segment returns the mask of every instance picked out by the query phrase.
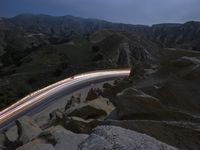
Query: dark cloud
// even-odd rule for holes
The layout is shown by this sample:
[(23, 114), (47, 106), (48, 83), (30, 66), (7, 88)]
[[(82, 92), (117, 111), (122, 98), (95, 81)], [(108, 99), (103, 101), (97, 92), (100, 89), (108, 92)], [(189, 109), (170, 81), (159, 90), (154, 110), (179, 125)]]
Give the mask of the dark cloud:
[(95, 18), (103, 19), (115, 22), (121, 22), (135, 24), (151, 24), (165, 22), (184, 22), (192, 20), (200, 20), (200, 0), (139, 0), (1, 0), (0, 5), (0, 16), (13, 16), (22, 13), (41, 13), (53, 15), (64, 15), (69, 14), (77, 16)]

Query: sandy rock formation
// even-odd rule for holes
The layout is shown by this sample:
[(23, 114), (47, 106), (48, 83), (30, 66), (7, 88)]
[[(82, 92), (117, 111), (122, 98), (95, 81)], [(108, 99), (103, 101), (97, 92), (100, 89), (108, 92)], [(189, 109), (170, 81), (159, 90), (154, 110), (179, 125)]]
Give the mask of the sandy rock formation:
[(44, 139), (52, 141), (54, 141), (54, 149), (57, 150), (77, 150), (78, 146), (82, 141), (88, 137), (88, 135), (84, 134), (76, 134), (63, 128), (62, 126), (57, 126), (46, 129), (41, 135), (41, 137), (44, 137)]
[(17, 127), (18, 125), (19, 140), (23, 142), (24, 144), (29, 142), (30, 141), (34, 139), (38, 136), (39, 136), (42, 131), (34, 121), (33, 119), (27, 116), (22, 116), (24, 117), (20, 118), (16, 121)]

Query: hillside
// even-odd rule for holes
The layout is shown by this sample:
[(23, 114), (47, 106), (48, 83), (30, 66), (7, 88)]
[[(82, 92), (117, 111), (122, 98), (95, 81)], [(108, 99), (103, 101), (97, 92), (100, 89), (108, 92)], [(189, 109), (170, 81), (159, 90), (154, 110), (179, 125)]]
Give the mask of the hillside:
[(200, 26), (199, 22), (190, 22), (183, 24), (162, 24), (150, 26), (138, 25), (132, 25), (116, 23), (112, 23), (107, 21), (92, 19), (88, 19), (70, 16), (63, 16), (59, 17), (44, 15), (23, 14), (12, 18), (2, 18), (0, 21), (0, 91), (1, 109), (26, 95), (32, 91), (39, 89), (59, 80), (63, 79), (71, 75), (82, 72), (100, 69), (123, 67), (128, 67), (133, 65), (139, 60), (149, 67), (153, 64), (159, 65), (160, 50), (166, 47), (181, 48), (193, 50), (199, 50), (200, 32)]
[(160, 67), (152, 68), (140, 64), (141, 68), (133, 67), (135, 74), (128, 78), (118, 79), (108, 83), (102, 83), (91, 85), (85, 88), (76, 91), (68, 95), (56, 100), (56, 102), (41, 111), (30, 116), (23, 116), (17, 119), (15, 125), (0, 134), (0, 146), (7, 150), (11, 150), (15, 149), (20, 150), (50, 149), (55, 150), (64, 150), (68, 149), (75, 150), (92, 150), (97, 148), (101, 150), (107, 149), (110, 150), (118, 149), (123, 150), (141, 149), (146, 150), (156, 149), (169, 150), (195, 150), (200, 148), (200, 132), (199, 128), (200, 118), (200, 104), (199, 100), (200, 94), (199, 81), (200, 69), (200, 52), (195, 51), (168, 49), (162, 49), (160, 56)]
[(92, 150), (96, 149), (103, 150), (130, 150), (134, 149), (153, 150), (195, 150), (200, 149), (200, 100), (200, 81), (199, 77), (200, 73), (200, 22), (189, 22), (182, 24), (177, 24), (169, 23), (150, 26), (122, 24), (93, 19), (87, 19), (70, 16), (63, 16), (59, 17), (44, 15), (23, 14), (12, 18), (1, 18), (0, 24), (0, 109), (5, 108), (31, 92), (37, 90), (50, 84), (82, 72), (103, 69), (125, 68), (129, 67), (131, 70), (129, 77), (112, 81), (105, 83), (93, 84), (57, 99), (44, 109), (35, 112), (29, 116), (23, 116), (18, 118), (11, 128), (9, 127), (0, 133), (0, 149), (11, 150), (15, 149), (20, 150), (43, 150), (47, 149), (54, 150)]

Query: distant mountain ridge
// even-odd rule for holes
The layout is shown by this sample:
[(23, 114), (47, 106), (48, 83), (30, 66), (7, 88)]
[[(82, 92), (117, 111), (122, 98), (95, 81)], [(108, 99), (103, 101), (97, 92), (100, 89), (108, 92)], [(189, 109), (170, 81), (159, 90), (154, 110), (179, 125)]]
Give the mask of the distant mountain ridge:
[[(151, 26), (143, 25), (135, 25), (119, 23), (114, 23), (102, 20), (86, 18), (76, 17), (68, 15), (64, 16), (51, 16), (42, 14), (38, 15), (30, 14), (22, 14), (11, 18), (4, 18), (0, 21), (1, 25), (3, 23), (7, 26), (11, 26), (11, 28), (21, 32), (38, 33), (42, 33), (48, 36), (59, 38), (68, 37), (72, 35), (72, 34), (85, 35), (91, 34), (99, 30), (106, 29), (125, 31), (143, 35), (154, 42), (155, 42), (161, 46), (166, 47), (175, 47), (187, 49), (200, 50), (200, 44), (199, 46), (200, 36), (200, 22), (196, 21), (192, 21), (184, 23), (185, 24), (170, 23), (156, 24)], [(0, 25), (0, 33), (2, 31)]]
[(52, 16), (40, 14), (41, 15), (25, 14), (21, 14), (23, 15), (19, 15), (12, 18), (4, 18), (3, 20), (8, 23), (10, 23), (16, 26), (17, 27), (22, 27), (27, 31), (38, 32), (43, 32), (49, 34), (59, 33), (62, 34), (63, 32), (70, 31), (78, 32), (81, 34), (91, 33), (101, 29), (114, 29), (131, 31), (132, 30), (140, 30), (149, 26), (139, 25), (133, 25), (117, 23), (112, 23), (107, 21), (95, 19), (87, 19), (78, 17), (74, 17), (69, 15), (55, 17), (57, 16)]
[(148, 35), (149, 39), (151, 39), (155, 42), (156, 42), (165, 47), (174, 47), (187, 49), (198, 50), (199, 52), (200, 48), (200, 44), (199, 46), (200, 40), (200, 22), (195, 21), (191, 21), (183, 24), (162, 24), (154, 25), (152, 26), (150, 34)]

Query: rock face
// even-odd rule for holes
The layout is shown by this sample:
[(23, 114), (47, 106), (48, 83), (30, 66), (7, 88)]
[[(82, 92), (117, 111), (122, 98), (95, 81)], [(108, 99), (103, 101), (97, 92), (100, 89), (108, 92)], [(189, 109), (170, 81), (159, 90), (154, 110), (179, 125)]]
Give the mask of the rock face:
[(56, 127), (52, 127), (43, 132), (42, 136), (46, 139), (48, 139), (48, 138), (55, 141), (54, 146), (55, 150), (77, 150), (78, 146), (82, 141), (88, 137), (88, 135), (84, 134), (76, 134), (72, 132), (67, 130), (60, 126), (54, 126)]
[(149, 149), (156, 150), (161, 150), (159, 149), (166, 150), (175, 150), (177, 149), (173, 147), (159, 141), (147, 135), (136, 132), (118, 127), (112, 126), (101, 126), (96, 128), (95, 128), (94, 132), (79, 146), (79, 150), (95, 150), (93, 149), (102, 150), (128, 150), (138, 149), (143, 150), (151, 150)]
[(69, 108), (65, 110), (58, 109), (50, 113), (50, 119), (48, 123), (43, 126), (48, 127), (49, 127), (53, 125), (60, 125), (67, 129), (76, 133), (90, 133), (92, 130), (94, 128), (112, 112), (115, 108), (111, 102), (106, 98), (100, 97), (97, 98), (92, 100), (81, 99), (83, 100), (77, 102), (72, 105), (73, 101), (70, 102), (70, 106), (68, 102), (67, 105)]
[(34, 121), (34, 119), (33, 121), (30, 117), (26, 116), (21, 117), (23, 118), (18, 119), (16, 123), (18, 127), (19, 136), (19, 140), (23, 142), (24, 144), (27, 143), (32, 140), (36, 138), (42, 131)]
[(146, 94), (141, 91), (137, 90), (133, 88), (129, 88), (127, 89), (126, 89), (117, 95), (117, 97), (115, 100), (115, 101), (119, 116), (122, 119), (128, 119), (132, 118), (139, 116), (141, 117), (146, 114), (150, 114), (162, 111), (164, 108), (158, 99)]
[(64, 124), (63, 126), (67, 129), (73, 132), (78, 133), (90, 133), (94, 127), (96, 127), (99, 123), (100, 121), (92, 119), (86, 120), (83, 119), (78, 117), (69, 117), (67, 118), (66, 118), (62, 121), (64, 121), (63, 125)]
[(79, 117), (85, 119), (96, 119), (107, 116), (114, 108), (114, 106), (108, 101), (110, 100), (100, 97), (96, 99), (88, 102), (86, 103), (82, 103), (74, 107), (72, 107), (66, 111), (66, 115), (69, 116), (74, 116)]

